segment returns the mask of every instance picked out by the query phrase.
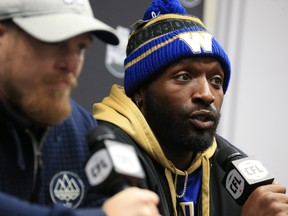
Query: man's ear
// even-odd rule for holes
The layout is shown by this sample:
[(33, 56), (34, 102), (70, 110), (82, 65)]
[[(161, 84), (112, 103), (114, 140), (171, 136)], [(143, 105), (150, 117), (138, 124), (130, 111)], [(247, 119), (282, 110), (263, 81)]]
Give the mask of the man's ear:
[(1, 21), (0, 23), (0, 37), (3, 36), (5, 30), (5, 26)]
[(141, 108), (142, 104), (143, 104), (144, 96), (145, 93), (143, 88), (141, 86), (140, 88), (136, 90), (133, 96), (133, 100), (138, 107)]
[(7, 21), (0, 21), (0, 37), (2, 37), (5, 33), (6, 31), (7, 33), (8, 27), (8, 23), (5, 22)]

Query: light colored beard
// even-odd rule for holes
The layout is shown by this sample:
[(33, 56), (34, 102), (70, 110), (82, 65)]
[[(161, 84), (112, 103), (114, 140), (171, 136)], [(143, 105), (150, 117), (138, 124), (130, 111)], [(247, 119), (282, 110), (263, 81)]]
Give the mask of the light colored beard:
[(40, 94), (36, 93), (30, 96), (23, 98), (22, 102), (21, 102), (24, 113), (31, 119), (35, 122), (40, 124), (47, 125), (52, 125), (60, 122), (65, 119), (69, 115), (71, 111), (71, 107), (69, 101), (70, 96), (70, 92), (66, 91), (64, 92), (56, 92), (52, 93), (47, 97), (51, 98), (49, 100), (45, 99), (39, 100), (39, 98)]
[[(46, 76), (42, 81), (43, 88), (39, 89), (34, 89), (36, 90), (29, 94), (24, 94), (10, 81), (10, 76), (6, 74), (5, 78), (1, 77), (1, 92), (2, 98), (8, 102), (13, 107), (20, 111), (20, 115), (25, 119), (35, 124), (46, 126), (53, 125), (59, 123), (64, 120), (70, 115), (71, 111), (70, 98), (71, 90), (77, 86), (77, 79), (72, 75), (67, 79), (69, 87), (65, 90), (59, 90), (51, 89), (49, 92), (49, 85), (54, 83), (61, 79), (61, 76)], [(48, 84), (48, 89), (44, 87)]]
[[(39, 124), (46, 125), (53, 125), (59, 123), (64, 120), (69, 116), (71, 112), (70, 98), (71, 90), (77, 85), (77, 81), (74, 77), (69, 80), (69, 84), (70, 88), (65, 90), (57, 91), (50, 91), (47, 95), (47, 91), (34, 92), (33, 94), (22, 97), (21, 104), (22, 109), (27, 116), (35, 122)], [(53, 82), (57, 80), (57, 78), (49, 78), (44, 81), (47, 82)]]

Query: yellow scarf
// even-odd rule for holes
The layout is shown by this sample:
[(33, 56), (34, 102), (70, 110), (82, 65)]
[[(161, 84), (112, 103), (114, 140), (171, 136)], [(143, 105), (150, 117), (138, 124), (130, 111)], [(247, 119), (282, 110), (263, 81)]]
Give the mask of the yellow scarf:
[[(158, 142), (138, 107), (134, 104), (130, 98), (125, 95), (123, 87), (117, 85), (113, 85), (109, 96), (103, 99), (102, 103), (97, 103), (93, 105), (93, 114), (94, 118), (115, 124), (123, 130), (153, 158), (161, 164), (165, 169), (165, 174), (169, 185), (174, 211), (174, 215), (177, 216), (176, 205), (176, 190), (173, 181), (172, 173), (185, 176), (185, 172), (176, 168), (165, 156)], [(215, 138), (212, 145), (209, 149), (202, 153), (198, 153), (187, 171), (188, 174), (192, 173), (201, 166), (203, 171), (202, 182), (202, 208), (203, 216), (209, 216), (209, 209), (210, 199), (209, 195), (210, 169), (210, 164), (209, 160), (215, 152), (217, 144), (216, 144)]]

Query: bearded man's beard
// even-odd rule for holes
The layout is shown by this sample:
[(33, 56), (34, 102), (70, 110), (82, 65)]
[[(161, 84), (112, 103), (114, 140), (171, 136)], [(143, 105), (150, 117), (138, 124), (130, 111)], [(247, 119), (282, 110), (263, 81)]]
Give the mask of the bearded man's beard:
[(43, 98), (41, 101), (38, 97), (42, 95), (36, 93), (30, 96), (23, 98), (21, 102), (24, 113), (33, 121), (38, 124), (45, 125), (51, 125), (56, 124), (67, 118), (71, 112), (71, 106), (69, 102), (70, 92), (66, 90), (67, 91), (61, 92), (50, 92), (49, 99)]
[[(208, 130), (202, 130), (193, 126), (189, 120), (189, 115), (193, 110), (186, 108), (188, 109), (183, 108), (182, 110), (172, 111), (167, 109), (167, 106), (163, 105), (151, 96), (151, 94), (146, 94), (145, 99), (145, 117), (147, 121), (159, 142), (162, 147), (170, 151), (183, 151), (202, 152), (208, 149), (212, 144), (220, 118), (221, 114), (217, 112), (210, 107), (204, 109), (208, 109), (213, 112), (215, 116), (214, 121), (215, 123), (213, 127)], [(200, 105), (195, 110), (205, 108)]]
[(64, 89), (66, 90), (49, 89), (49, 83), (57, 82), (60, 78), (50, 76), (45, 78), (43, 83), (43, 87), (41, 87), (29, 94), (24, 94), (17, 89), (11, 82), (5, 82), (5, 86), (7, 98), (13, 98), (12, 101), (13, 106), (17, 108), (23, 116), (31, 122), (35, 124), (46, 126), (53, 125), (59, 123), (64, 120), (70, 115), (71, 111), (70, 99), (71, 89), (77, 86), (77, 79), (73, 77), (69, 78), (68, 84), (69, 88)]

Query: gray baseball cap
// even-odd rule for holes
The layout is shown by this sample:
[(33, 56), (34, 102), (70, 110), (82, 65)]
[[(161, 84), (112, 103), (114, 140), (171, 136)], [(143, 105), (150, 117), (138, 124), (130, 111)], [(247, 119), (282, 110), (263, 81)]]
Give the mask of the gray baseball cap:
[(94, 35), (103, 41), (110, 44), (117, 45), (119, 41), (116, 30), (94, 17), (89, 1), (90, 0), (0, 0), (0, 20), (10, 19), (26, 32), (37, 39), (46, 42), (59, 42), (65, 40), (83, 33), (90, 32), (94, 33)]

